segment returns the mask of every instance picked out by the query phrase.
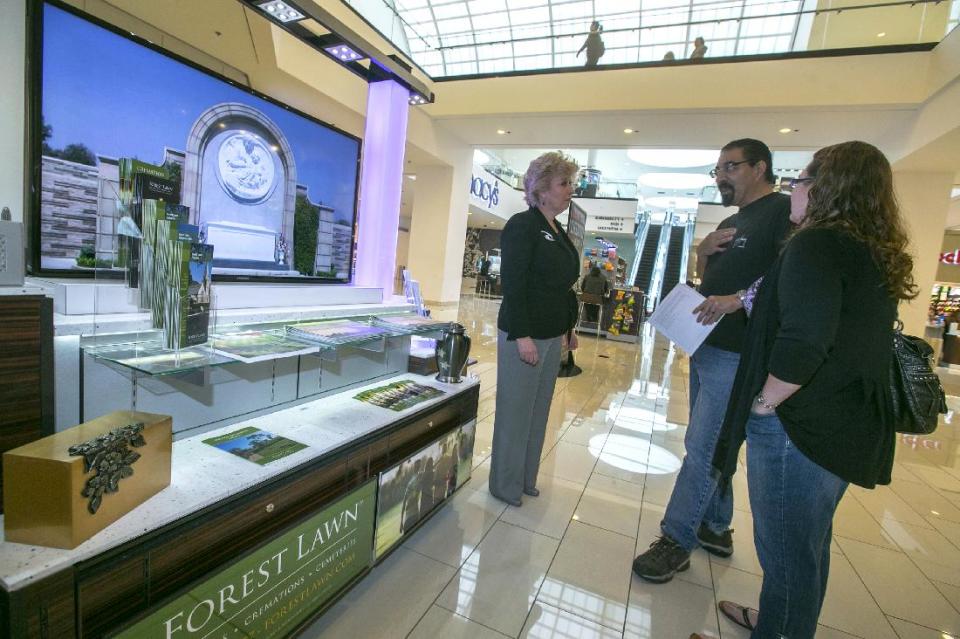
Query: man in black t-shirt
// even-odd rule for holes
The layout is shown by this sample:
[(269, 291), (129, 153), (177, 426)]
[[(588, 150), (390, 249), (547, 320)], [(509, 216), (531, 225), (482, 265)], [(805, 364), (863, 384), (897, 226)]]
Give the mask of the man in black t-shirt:
[(718, 491), (716, 473), (712, 466), (712, 459), (724, 418), (746, 331), (747, 317), (742, 308), (742, 293), (771, 266), (791, 228), (789, 196), (773, 192), (772, 153), (764, 143), (750, 138), (729, 142), (722, 150), (716, 168), (711, 171), (725, 206), (738, 206), (740, 211), (722, 221), (717, 230), (706, 236), (697, 249), (697, 272), (702, 278), (700, 292), (708, 298), (697, 310), (703, 323), (719, 322), (703, 344), (691, 357), (689, 394), (690, 414), (685, 440), (686, 453), (661, 525), (662, 536), (633, 561), (633, 570), (638, 576), (656, 583), (668, 582), (675, 574), (688, 568), (690, 553), (699, 545), (714, 554), (725, 557), (733, 553), (732, 532), (729, 528), (733, 512), (732, 490)]

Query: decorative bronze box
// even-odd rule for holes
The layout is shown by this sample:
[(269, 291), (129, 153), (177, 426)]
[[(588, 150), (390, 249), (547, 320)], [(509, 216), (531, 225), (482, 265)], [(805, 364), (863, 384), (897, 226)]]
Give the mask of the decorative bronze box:
[(73, 549), (170, 484), (172, 432), (171, 416), (131, 411), (117, 411), (4, 453), (3, 462), (4, 529), (6, 541), (34, 545)]

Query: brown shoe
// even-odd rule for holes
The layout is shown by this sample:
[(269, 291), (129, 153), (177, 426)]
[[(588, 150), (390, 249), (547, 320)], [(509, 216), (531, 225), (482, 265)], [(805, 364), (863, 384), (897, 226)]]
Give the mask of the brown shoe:
[(759, 612), (755, 609), (740, 605), (730, 601), (723, 600), (719, 602), (718, 607), (721, 612), (730, 620), (734, 623), (751, 631), (756, 627)]

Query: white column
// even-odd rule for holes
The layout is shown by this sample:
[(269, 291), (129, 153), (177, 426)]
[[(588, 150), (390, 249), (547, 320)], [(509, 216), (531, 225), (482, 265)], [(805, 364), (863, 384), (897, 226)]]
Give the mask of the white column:
[(931, 288), (935, 280), (943, 234), (950, 203), (950, 195), (953, 179), (953, 173), (941, 173), (897, 171), (894, 175), (894, 184), (903, 215), (906, 221), (910, 238), (910, 250), (914, 259), (914, 279), (920, 293), (914, 301), (900, 305), (899, 314), (907, 333), (923, 336), (926, 323)]
[(413, 277), (420, 281), (424, 300), (436, 304), (458, 303), (462, 276), (462, 264), (466, 232), (472, 153), (468, 147), (445, 159), (454, 161), (452, 166), (418, 166), (410, 233), (408, 266)]

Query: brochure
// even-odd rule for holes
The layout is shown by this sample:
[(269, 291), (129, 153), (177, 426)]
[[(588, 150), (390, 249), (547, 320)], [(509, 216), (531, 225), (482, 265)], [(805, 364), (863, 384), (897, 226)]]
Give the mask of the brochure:
[(205, 443), (260, 465), (265, 465), (304, 449), (306, 445), (254, 427), (247, 427), (224, 435), (202, 440)]
[(288, 338), (282, 335), (260, 331), (247, 331), (233, 334), (214, 335), (211, 342), (214, 352), (242, 362), (249, 363), (318, 352), (320, 347), (316, 344), (308, 344)]
[(428, 386), (418, 384), (410, 380), (402, 380), (397, 382), (367, 390), (355, 395), (354, 399), (399, 412), (430, 399), (444, 395), (444, 391)]

